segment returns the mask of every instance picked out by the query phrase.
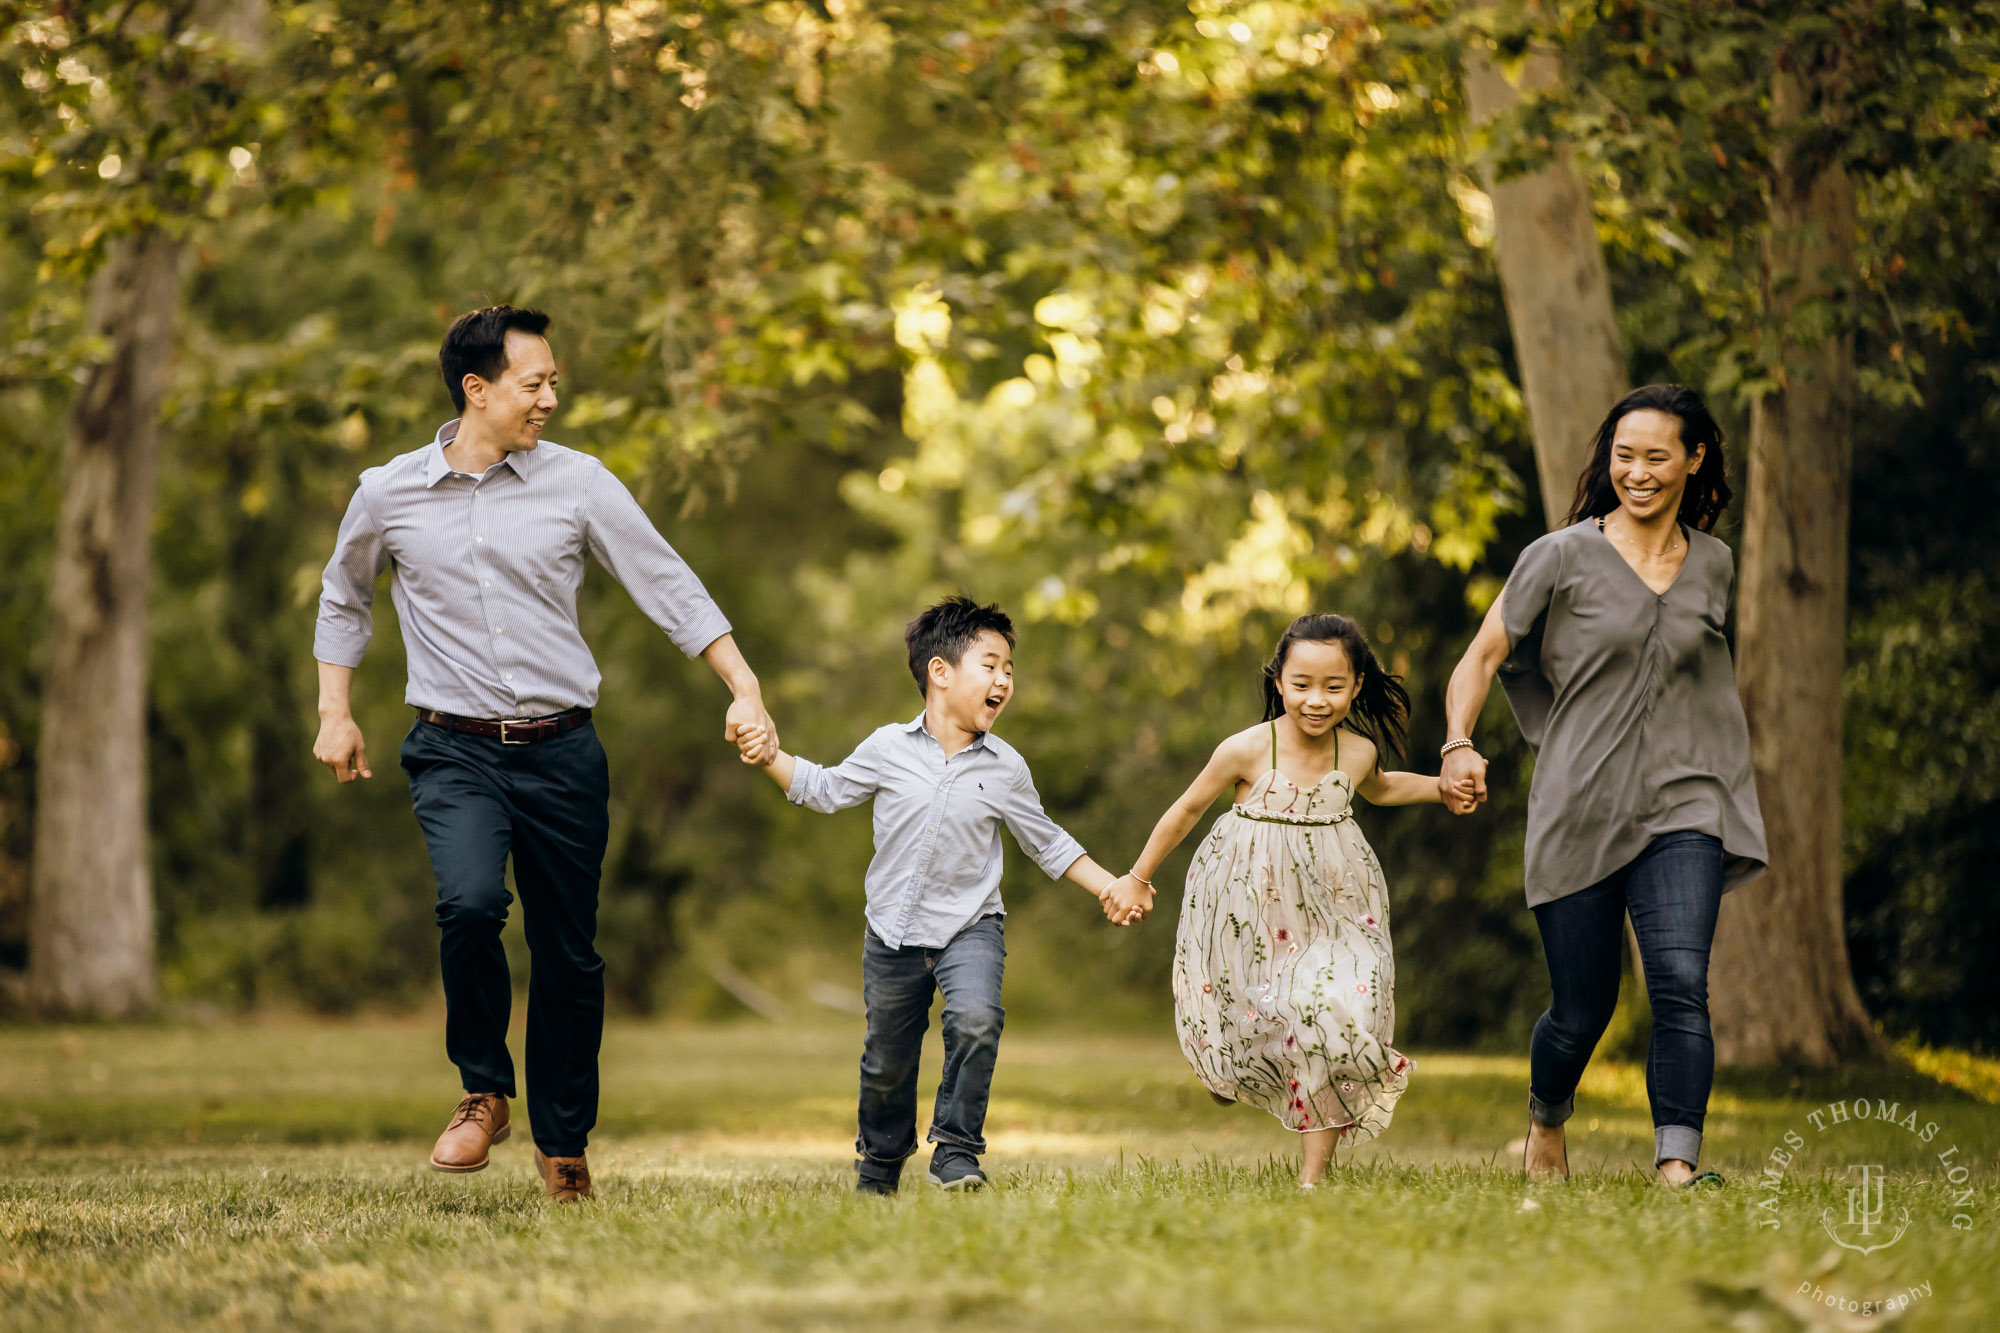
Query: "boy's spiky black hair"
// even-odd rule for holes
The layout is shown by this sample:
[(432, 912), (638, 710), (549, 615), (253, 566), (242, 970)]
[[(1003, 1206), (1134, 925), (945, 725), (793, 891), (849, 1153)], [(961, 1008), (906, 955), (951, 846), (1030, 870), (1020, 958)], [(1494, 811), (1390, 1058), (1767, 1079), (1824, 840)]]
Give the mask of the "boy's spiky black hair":
[(982, 632), (991, 631), (1003, 637), (1011, 648), (1016, 642), (1012, 620), (996, 605), (983, 605), (965, 595), (953, 595), (924, 610), (908, 624), (905, 635), (910, 669), (921, 693), (927, 695), (929, 661), (938, 657), (953, 665), (958, 665)]

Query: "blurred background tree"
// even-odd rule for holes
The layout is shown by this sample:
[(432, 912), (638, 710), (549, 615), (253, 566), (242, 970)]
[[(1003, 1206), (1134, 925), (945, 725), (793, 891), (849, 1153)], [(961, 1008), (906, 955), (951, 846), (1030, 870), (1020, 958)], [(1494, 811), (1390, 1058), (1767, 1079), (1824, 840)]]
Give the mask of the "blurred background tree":
[[(1632, 377), (1698, 386), (1741, 442), (1758, 392), (1758, 240), (1765, 219), (1758, 9), (1704, 26), (1639, 3), (1544, 9), (1307, 3), (512, 4), (481, 19), (418, 0), (332, 0), (269, 9), (261, 75), (286, 111), (251, 139), (191, 238), (177, 363), (163, 405), (146, 717), (151, 851), (163, 989), (180, 1001), (340, 1008), (425, 1001), (436, 986), (429, 875), (399, 773), (338, 790), (312, 764), (310, 627), (320, 571), (356, 472), (423, 443), (450, 412), (432, 358), (451, 315), (498, 299), (550, 308), (570, 394), (555, 432), (624, 475), (733, 618), (794, 750), (828, 761), (917, 702), (901, 663), (900, 626), (926, 598), (957, 587), (1006, 604), (1022, 623), (1021, 691), (1005, 730), (1032, 758), (1049, 807), (1109, 864), (1128, 856), (1219, 737), (1257, 716), (1257, 666), (1287, 619), (1308, 607), (1357, 615), (1417, 699), (1410, 766), (1433, 766), (1443, 679), (1518, 552), (1545, 524), (1485, 186), (1569, 143), (1590, 204)], [(1991, 956), (2000, 918), (1979, 873), (1997, 830), (1992, 503), (2000, 489), (2000, 247), (1994, 244), (1996, 12), (1973, 3), (1881, 29), (1890, 54), (1949, 64), (1954, 82), (1863, 107), (1881, 161), (1858, 176), (1855, 460), (1843, 787), (1847, 939), (1869, 1011), (1894, 1033), (2000, 1050)], [(601, 723), (616, 775), (601, 938), (618, 1002), (643, 1011), (726, 1013), (744, 977), (785, 1006), (846, 1002), (868, 821), (799, 819), (721, 743), (719, 693), (595, 573), (583, 617), (606, 677)], [(69, 204), (115, 188), (50, 93), (78, 11), (12, 9), (0, 30), (0, 279), (6, 293), (0, 398), (0, 960), (22, 965), (64, 415), (75, 397), (88, 266), (57, 263)], [(1404, 1034), (1419, 1045), (1517, 1042), (1546, 994), (1518, 874), (1527, 758), (1499, 704), (1484, 731), (1501, 785), (1480, 818), (1455, 822), (1432, 808), (1363, 813), (1393, 884)], [(1159, 1022), (1172, 943), (1165, 921), (1116, 933), (1011, 857), (1015, 1012)], [(1567, 77), (1475, 135), (1462, 92), (1470, 41), (1507, 75), (1530, 39), (1558, 52)], [(399, 643), (387, 606), (356, 697), (378, 755), (407, 725)]]

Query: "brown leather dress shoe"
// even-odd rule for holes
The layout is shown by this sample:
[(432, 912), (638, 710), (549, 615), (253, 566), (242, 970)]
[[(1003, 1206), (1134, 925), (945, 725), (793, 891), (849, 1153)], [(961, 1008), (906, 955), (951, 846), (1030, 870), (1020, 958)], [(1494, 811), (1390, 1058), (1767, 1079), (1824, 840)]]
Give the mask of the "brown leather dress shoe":
[(569, 1203), (595, 1198), (586, 1157), (582, 1155), (571, 1157), (550, 1157), (542, 1153), (538, 1148), (535, 1153), (535, 1161), (549, 1199), (559, 1203)]
[(433, 1170), (449, 1173), (469, 1173), (483, 1170), (489, 1163), (489, 1146), (504, 1141), (511, 1132), (508, 1100), (504, 1095), (489, 1093), (469, 1093), (457, 1105), (447, 1127), (438, 1140), (428, 1162)]

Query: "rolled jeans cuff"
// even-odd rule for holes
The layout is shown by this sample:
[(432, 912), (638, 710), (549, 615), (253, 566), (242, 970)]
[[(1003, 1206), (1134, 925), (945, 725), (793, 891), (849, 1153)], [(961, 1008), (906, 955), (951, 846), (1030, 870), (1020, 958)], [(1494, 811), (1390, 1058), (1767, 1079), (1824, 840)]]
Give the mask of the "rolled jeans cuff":
[(918, 1150), (913, 1134), (910, 1148), (895, 1157), (883, 1157), (872, 1154), (868, 1151), (864, 1141), (858, 1136), (855, 1147), (857, 1158), (890, 1170), (900, 1170), (901, 1164)]
[(1559, 1102), (1545, 1102), (1530, 1091), (1530, 1117), (1535, 1123), (1548, 1127), (1560, 1127), (1575, 1113), (1575, 1098), (1573, 1093)]
[(926, 1137), (929, 1142), (963, 1150), (976, 1156), (984, 1154), (988, 1149), (983, 1137), (969, 1139), (933, 1125), (929, 1129)]
[(1656, 1167), (1669, 1160), (1681, 1160), (1692, 1168), (1698, 1166), (1702, 1137), (1700, 1130), (1680, 1125), (1656, 1126)]

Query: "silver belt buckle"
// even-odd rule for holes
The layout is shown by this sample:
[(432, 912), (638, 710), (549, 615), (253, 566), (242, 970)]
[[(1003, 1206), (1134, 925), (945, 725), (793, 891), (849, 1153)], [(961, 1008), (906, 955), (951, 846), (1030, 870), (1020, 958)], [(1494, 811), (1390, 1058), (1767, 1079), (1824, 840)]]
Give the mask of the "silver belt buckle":
[(508, 734), (508, 726), (521, 726), (533, 723), (536, 719), (526, 718), (516, 718), (499, 720), (500, 736), (500, 743), (504, 745), (526, 745), (532, 743), (530, 739), (510, 740)]

